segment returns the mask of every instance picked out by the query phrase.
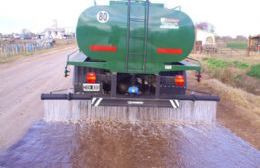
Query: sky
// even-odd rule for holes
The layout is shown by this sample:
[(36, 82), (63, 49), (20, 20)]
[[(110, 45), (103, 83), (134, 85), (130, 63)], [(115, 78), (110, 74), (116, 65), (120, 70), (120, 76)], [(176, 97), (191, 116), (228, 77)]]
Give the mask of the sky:
[[(53, 24), (53, 20), (58, 20), (58, 27), (66, 27), (75, 30), (78, 17), (83, 10), (92, 5), (94, 0), (20, 0), (0, 0), (0, 33), (10, 33), (15, 32), (19, 33), (24, 28), (28, 29), (34, 32), (41, 32), (44, 28), (49, 27)], [(208, 22), (214, 25), (216, 29), (216, 35), (225, 36), (227, 35), (235, 37), (237, 35), (242, 35), (246, 36), (260, 34), (260, 0), (187, 0), (149, 0), (152, 2), (164, 2), (168, 8), (170, 8), (181, 5), (183, 11), (189, 15), (195, 23), (202, 22)], [(104, 0), (96, 0), (97, 4), (104, 3)]]

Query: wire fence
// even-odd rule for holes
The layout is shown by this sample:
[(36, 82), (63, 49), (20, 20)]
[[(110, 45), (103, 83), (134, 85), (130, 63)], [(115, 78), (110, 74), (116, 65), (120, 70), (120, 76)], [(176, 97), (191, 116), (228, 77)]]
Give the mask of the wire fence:
[(52, 48), (53, 46), (53, 41), (47, 40), (37, 40), (33, 41), (24, 42), (4, 43), (0, 43), (0, 56), (4, 57), (8, 57), (12, 56), (21, 55), (31, 54), (37, 51), (44, 49)]
[(223, 48), (219, 48), (215, 55), (219, 55), (230, 56), (247, 56), (248, 53), (246, 49), (239, 49)]

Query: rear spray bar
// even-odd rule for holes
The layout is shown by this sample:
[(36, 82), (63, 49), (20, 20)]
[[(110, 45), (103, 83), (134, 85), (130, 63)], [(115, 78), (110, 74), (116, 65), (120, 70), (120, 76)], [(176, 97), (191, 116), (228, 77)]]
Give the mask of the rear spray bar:
[(180, 104), (179, 102), (180, 100), (185, 101), (216, 101), (217, 103), (221, 99), (217, 96), (207, 95), (179, 95), (173, 96), (170, 98), (165, 99), (165, 98), (158, 99), (154, 98), (142, 98), (134, 97), (130, 98), (114, 97), (94, 97), (89, 95), (81, 94), (75, 94), (71, 93), (65, 94), (58, 94), (51, 93), (47, 94), (42, 94), (41, 96), (41, 100), (91, 100), (91, 105), (96, 107), (101, 106), (123, 106), (144, 107), (160, 107), (179, 108)]

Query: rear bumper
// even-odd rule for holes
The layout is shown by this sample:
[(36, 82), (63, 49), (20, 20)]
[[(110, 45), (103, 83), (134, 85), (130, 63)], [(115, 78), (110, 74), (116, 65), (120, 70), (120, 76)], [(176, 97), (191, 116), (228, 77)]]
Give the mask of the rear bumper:
[(70, 93), (66, 94), (55, 94), (52, 93), (48, 94), (42, 94), (41, 96), (41, 100), (91, 100), (91, 104), (96, 107), (101, 106), (124, 106), (129, 107), (127, 106), (134, 107), (149, 107), (170, 108), (178, 108), (180, 105), (179, 101), (215, 101), (217, 102), (221, 100), (218, 96), (206, 95), (179, 95), (173, 96), (170, 98), (165, 99), (163, 98), (158, 99), (152, 98), (126, 97), (128, 98), (122, 97), (95, 97), (87, 95), (81, 94), (74, 94)]

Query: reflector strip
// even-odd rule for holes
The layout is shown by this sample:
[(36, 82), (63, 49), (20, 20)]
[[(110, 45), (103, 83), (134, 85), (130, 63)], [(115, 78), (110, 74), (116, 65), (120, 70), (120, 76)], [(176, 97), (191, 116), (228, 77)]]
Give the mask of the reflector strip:
[(142, 101), (128, 101), (127, 103), (130, 105), (143, 105), (145, 103)]
[(158, 48), (157, 51), (158, 54), (175, 54), (180, 55), (184, 52), (183, 51), (182, 49), (174, 48)]
[(93, 98), (91, 101), (91, 105), (92, 105), (96, 102), (97, 98)]
[(99, 98), (97, 102), (95, 103), (95, 107), (98, 107), (101, 102), (103, 99), (104, 98)]
[(176, 109), (180, 107), (180, 105), (178, 100), (170, 100), (170, 102), (173, 108)]
[(98, 107), (103, 99), (104, 98), (92, 98), (91, 103), (92, 106)]
[(95, 52), (116, 52), (117, 51), (117, 47), (108, 45), (94, 45), (90, 46), (90, 51)]

